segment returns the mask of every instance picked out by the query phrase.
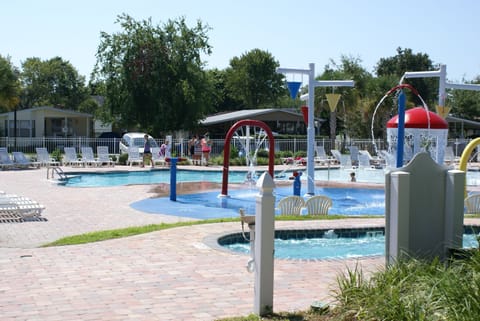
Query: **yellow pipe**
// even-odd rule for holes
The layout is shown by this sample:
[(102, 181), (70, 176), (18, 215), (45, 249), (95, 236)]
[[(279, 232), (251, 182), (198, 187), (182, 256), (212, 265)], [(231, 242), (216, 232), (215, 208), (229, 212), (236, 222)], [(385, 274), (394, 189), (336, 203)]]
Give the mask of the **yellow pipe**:
[[(459, 169), (466, 172), (467, 170), (467, 166), (468, 160), (470, 157), (475, 147), (480, 144), (480, 138), (476, 138), (470, 142), (465, 148), (460, 158)], [(467, 196), (466, 185), (466, 177), (465, 180), (465, 197)]]

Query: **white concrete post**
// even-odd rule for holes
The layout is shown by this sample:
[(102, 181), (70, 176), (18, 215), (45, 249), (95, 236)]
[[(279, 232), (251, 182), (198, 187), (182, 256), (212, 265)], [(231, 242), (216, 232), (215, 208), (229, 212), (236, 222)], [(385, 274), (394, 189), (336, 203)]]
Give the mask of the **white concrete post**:
[(466, 175), (464, 171), (456, 170), (449, 170), (447, 173), (445, 209), (444, 220), (445, 218), (445, 251), (448, 255), (448, 250), (451, 249), (462, 248), (463, 239), (459, 236), (463, 235), (464, 202), (464, 190)]
[(254, 290), (255, 294), (254, 301), (254, 313), (262, 316), (273, 310), (273, 291), (274, 269), (274, 233), (275, 197), (272, 192), (275, 186), (273, 179), (268, 172), (262, 174), (257, 182), (257, 186), (259, 189), (259, 193), (256, 198), (255, 231), (255, 281)]
[(386, 242), (386, 260), (388, 264), (393, 263), (402, 255), (401, 250), (409, 248), (410, 231), (409, 227), (410, 223), (409, 217), (410, 201), (409, 187), (410, 189), (410, 173), (400, 171), (390, 174), (391, 183), (386, 190), (388, 201), (390, 208), (388, 218), (389, 221), (386, 227), (386, 236), (388, 239)]

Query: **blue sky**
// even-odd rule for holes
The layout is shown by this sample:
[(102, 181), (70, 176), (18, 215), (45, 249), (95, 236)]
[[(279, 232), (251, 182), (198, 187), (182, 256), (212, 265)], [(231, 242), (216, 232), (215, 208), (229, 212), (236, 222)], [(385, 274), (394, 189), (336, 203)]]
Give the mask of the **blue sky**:
[[(208, 67), (222, 69), (227, 67), (231, 58), (241, 55), (255, 48), (269, 51), (279, 62), (281, 67), (307, 69), (309, 63), (315, 63), (316, 75), (332, 60), (339, 62), (342, 54), (361, 59), (363, 65), (370, 73), (379, 59), (396, 55), (396, 48), (401, 47), (428, 54), (433, 63), (447, 64), (447, 79), (452, 82), (460, 82), (464, 79), (471, 80), (480, 75), (480, 58), (479, 23), (480, 1), (474, 0), (415, 0), (391, 1), (369, 0), (364, 1), (354, 0), (275, 0), (201, 0), (96, 0), (71, 1), (59, 0), (16, 0), (0, 2), (0, 55), (10, 57), (15, 66), (20, 67), (22, 61), (29, 57), (47, 59), (58, 56), (71, 62), (74, 67), (88, 79), (96, 60), (95, 55), (99, 44), (101, 31), (112, 33), (120, 30), (115, 21), (118, 14), (127, 13), (137, 20), (151, 18), (154, 23), (162, 24), (168, 20), (184, 16), (191, 27), (198, 19), (212, 27), (208, 34), (213, 50), (212, 55), (205, 57)], [(296, 80), (308, 81), (300, 75), (289, 75)]]

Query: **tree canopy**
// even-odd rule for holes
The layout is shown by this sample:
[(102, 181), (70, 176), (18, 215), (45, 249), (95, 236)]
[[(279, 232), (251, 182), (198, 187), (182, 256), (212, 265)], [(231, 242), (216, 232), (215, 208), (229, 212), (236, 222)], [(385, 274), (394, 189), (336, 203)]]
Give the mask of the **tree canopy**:
[(20, 92), (20, 84), (18, 78), (18, 72), (14, 66), (13, 66), (8, 58), (5, 58), (0, 55), (0, 111), (6, 111), (11, 110), (17, 106), (19, 100), (18, 96)]
[(230, 65), (226, 70), (225, 86), (230, 96), (236, 101), (240, 103), (239, 109), (252, 109), (275, 106), (280, 97), (286, 93), (283, 87), (283, 76), (275, 71), (279, 66), (279, 64), (270, 53), (259, 49), (254, 49), (239, 57), (235, 57), (230, 60)]
[(88, 98), (85, 86), (85, 80), (84, 76), (79, 75), (77, 70), (71, 64), (60, 57), (56, 57), (43, 61), (39, 58), (33, 57), (25, 60), (22, 64), (22, 70), (20, 77), (22, 84), (21, 103), (21, 108), (30, 108), (36, 106), (53, 106), (59, 108), (63, 108), (76, 110), (83, 101)]
[(200, 21), (192, 28), (188, 27), (184, 18), (169, 21), (163, 25), (154, 25), (151, 20), (136, 21), (127, 14), (119, 15), (117, 20), (123, 31), (113, 34), (101, 33), (101, 42), (97, 51), (97, 61), (93, 75), (96, 81), (105, 82), (105, 107), (110, 109), (113, 116), (120, 120), (120, 124), (126, 128), (135, 128), (139, 127), (148, 132), (157, 133), (196, 126), (198, 120), (202, 118), (209, 112), (211, 97), (212, 85), (203, 67), (201, 54), (210, 54), (211, 48), (208, 42), (207, 32), (209, 28)]

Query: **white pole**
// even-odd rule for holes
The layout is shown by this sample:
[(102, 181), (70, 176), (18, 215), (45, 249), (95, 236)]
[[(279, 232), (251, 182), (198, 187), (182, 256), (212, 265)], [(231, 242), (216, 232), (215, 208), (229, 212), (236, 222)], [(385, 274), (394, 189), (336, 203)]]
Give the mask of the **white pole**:
[(309, 75), (308, 98), (308, 113), (307, 136), (307, 196), (312, 196), (315, 194), (314, 181), (315, 170), (314, 165), (314, 149), (315, 143), (314, 120), (314, 106), (315, 84), (315, 66), (312, 62), (309, 65), (310, 70)]
[(273, 179), (268, 172), (264, 172), (256, 183), (259, 189), (259, 193), (256, 197), (255, 232), (255, 256), (254, 261), (255, 281), (254, 290), (255, 294), (254, 301), (254, 313), (263, 316), (273, 311), (273, 294), (274, 272), (274, 237), (275, 197), (272, 192), (275, 186)]

